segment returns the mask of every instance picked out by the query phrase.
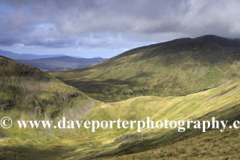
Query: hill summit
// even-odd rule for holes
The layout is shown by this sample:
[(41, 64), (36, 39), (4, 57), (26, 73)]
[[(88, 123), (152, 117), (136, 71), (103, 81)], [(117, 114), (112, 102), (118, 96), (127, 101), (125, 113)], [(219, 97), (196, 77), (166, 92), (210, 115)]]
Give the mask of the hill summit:
[(117, 56), (92, 66), (76, 69), (51, 73), (52, 75), (77, 88), (95, 98), (105, 101), (116, 101), (143, 95), (170, 96), (181, 96), (197, 92), (218, 86), (230, 80), (238, 79), (240, 75), (238, 71), (240, 67), (240, 39), (230, 39), (213, 35), (207, 35), (202, 37), (192, 38), (183, 38), (170, 41), (137, 48), (127, 51)]

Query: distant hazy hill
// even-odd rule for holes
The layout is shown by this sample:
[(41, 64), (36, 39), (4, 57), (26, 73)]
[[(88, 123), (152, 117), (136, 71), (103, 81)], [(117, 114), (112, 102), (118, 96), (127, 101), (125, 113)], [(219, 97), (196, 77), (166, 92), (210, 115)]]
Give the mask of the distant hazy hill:
[(209, 35), (191, 39), (189, 38), (176, 39), (171, 41), (142, 47), (130, 50), (119, 55), (95, 65), (83, 68), (71, 70), (50, 73), (54, 76), (90, 95), (95, 98), (105, 101), (116, 101), (142, 95), (173, 96), (179, 96), (201, 91), (218, 86), (227, 81), (240, 78), (240, 43), (239, 39), (229, 39), (212, 35)]
[(104, 59), (99, 57), (95, 58), (77, 58), (66, 56), (60, 56), (62, 57), (45, 58), (41, 59), (29, 60), (15, 60), (21, 63), (36, 67), (42, 70), (55, 70), (68, 69), (72, 69), (89, 66), (100, 62), (106, 60)]
[(9, 57), (8, 58), (16, 60), (16, 59), (29, 60), (34, 59), (47, 58), (54, 57), (65, 56), (60, 54), (58, 55), (42, 55), (26, 54), (19, 54), (8, 51), (5, 51), (0, 49), (0, 55), (5, 57)]

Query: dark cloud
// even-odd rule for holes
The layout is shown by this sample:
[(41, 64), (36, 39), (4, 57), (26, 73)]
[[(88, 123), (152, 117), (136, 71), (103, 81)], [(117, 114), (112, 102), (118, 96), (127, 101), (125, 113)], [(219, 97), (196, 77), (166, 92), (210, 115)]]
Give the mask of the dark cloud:
[(47, 0), (0, 0), (0, 46), (8, 45), (21, 44), (24, 46), (63, 47), (118, 47), (125, 47), (127, 43), (148, 42), (157, 42), (187, 36), (193, 37), (208, 34), (214, 34), (227, 37), (240, 37), (240, 25), (239, 21), (240, 17), (240, 0), (231, 0), (227, 1), (223, 0), (167, 0), (75, 0), (55, 0), (51, 1)]

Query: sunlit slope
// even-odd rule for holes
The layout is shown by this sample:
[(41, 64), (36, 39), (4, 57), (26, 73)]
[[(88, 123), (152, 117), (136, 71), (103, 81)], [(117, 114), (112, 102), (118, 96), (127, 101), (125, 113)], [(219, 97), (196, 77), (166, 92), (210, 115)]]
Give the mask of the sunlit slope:
[[(104, 158), (127, 158), (131, 159), (164, 158), (168, 159), (171, 158), (188, 158), (188, 159), (200, 157), (201, 158), (227, 158), (226, 155), (230, 155), (235, 158), (238, 154), (239, 143), (238, 139), (239, 131), (227, 128), (222, 134), (219, 130), (213, 131), (207, 129), (207, 133), (202, 133), (202, 130), (188, 129), (184, 132), (180, 133), (175, 129), (144, 129), (141, 133), (137, 133), (137, 128), (129, 129), (117, 129), (115, 125), (113, 129), (97, 129), (95, 133), (91, 133), (91, 128), (87, 129), (82, 128), (71, 134), (69, 134), (63, 138), (53, 135), (43, 136), (39, 135), (34, 139), (29, 139), (24, 133), (12, 135), (12, 139), (6, 138), (0, 140), (0, 150), (0, 157), (4, 158), (8, 157), (20, 159), (29, 158), (41, 159), (53, 157), (56, 159), (77, 159)], [(155, 121), (168, 119), (171, 120), (210, 120), (214, 117), (219, 120), (228, 120), (230, 125), (235, 120), (239, 120), (240, 114), (240, 105), (239, 101), (240, 95), (240, 81), (235, 82), (228, 82), (218, 87), (205, 91), (185, 96), (175, 97), (162, 97), (150, 96), (134, 98), (120, 102), (108, 104), (103, 104), (90, 110), (90, 112), (82, 119), (89, 120), (117, 120), (119, 117), (122, 120), (142, 120), (146, 121), (146, 116)], [(116, 156), (126, 155), (121, 157)], [(151, 155), (147, 154), (154, 153)], [(176, 150), (171, 149), (176, 148)]]
[[(116, 103), (108, 104), (92, 109), (85, 119), (91, 120), (116, 120), (119, 118), (122, 120), (144, 120), (146, 123), (146, 117), (150, 117), (151, 120), (155, 121), (160, 120), (164, 121), (167, 117), (168, 120), (210, 120), (214, 117), (219, 120), (228, 120), (229, 126), (235, 120), (239, 120), (240, 114), (240, 105), (239, 101), (240, 95), (240, 86), (238, 81), (233, 83), (226, 83), (219, 87), (202, 92), (180, 97), (165, 97), (165, 98), (150, 96), (135, 98)], [(85, 130), (88, 134), (83, 134), (89, 138), (92, 134), (91, 147), (87, 146), (90, 144), (85, 145), (86, 149), (78, 150), (73, 153), (66, 154), (66, 158), (73, 157), (89, 159), (95, 157), (103, 157), (108, 156), (112, 157), (125, 154), (141, 152), (159, 147), (161, 147), (179, 143), (184, 140), (186, 140), (190, 137), (199, 139), (196, 136), (202, 135), (199, 137), (203, 140), (205, 135), (211, 139), (213, 139), (213, 134), (218, 139), (225, 136), (229, 138), (234, 135), (233, 140), (238, 135), (239, 131), (232, 131), (227, 127), (225, 131), (227, 133), (222, 133), (218, 130), (212, 134), (212, 130), (207, 130), (207, 133), (202, 133), (202, 129), (188, 129), (184, 132), (180, 133), (175, 129), (144, 129), (141, 133), (137, 133), (137, 128), (131, 129), (118, 129), (116, 125), (114, 129), (100, 129), (95, 133), (91, 133), (91, 129)], [(218, 157), (224, 153), (218, 149), (224, 146), (224, 141), (221, 142), (215, 141), (211, 141), (212, 145), (220, 145), (222, 146), (217, 148), (221, 154), (218, 154)], [(204, 148), (199, 148), (199, 144), (195, 144), (196, 150), (201, 150)], [(235, 142), (229, 142), (229, 146), (233, 145), (236, 149)], [(178, 151), (173, 153), (176, 158), (178, 154)], [(207, 143), (203, 142), (206, 149), (208, 141), (206, 139)], [(168, 157), (167, 152), (163, 156)], [(236, 150), (231, 152), (237, 153), (237, 150)], [(194, 146), (194, 142), (191, 142), (193, 147)], [(182, 145), (186, 145), (184, 141)], [(144, 156), (144, 152), (143, 154), (139, 156)]]
[(201, 91), (218, 86), (230, 80), (239, 79), (240, 57), (240, 44), (238, 40), (232, 40), (215, 36), (205, 36), (192, 39), (189, 38), (179, 39), (168, 42), (147, 46), (134, 49), (123, 53), (113, 58), (89, 67), (82, 68), (71, 70), (55, 72), (51, 72), (52, 75), (77, 88), (95, 98), (104, 101), (116, 101), (143, 95), (170, 96), (174, 96), (185, 95)]
[(230, 159), (240, 159), (240, 138), (238, 130), (231, 130), (227, 129), (224, 133), (219, 133), (219, 131), (213, 131), (179, 141), (169, 145), (164, 146), (160, 146), (152, 149), (148, 151), (136, 153), (132, 152), (132, 154), (127, 154), (120, 156), (111, 156), (97, 159), (100, 160), (136, 160), (147, 159), (151, 160), (162, 159), (174, 160), (177, 159), (192, 160), (207, 159), (216, 160), (223, 159), (221, 160)]
[[(88, 111), (95, 106), (95, 101), (86, 96), (77, 89), (71, 86), (65, 84), (59, 80), (51, 76), (47, 73), (41, 71), (33, 67), (21, 64), (10, 59), (0, 56), (0, 117), (8, 116), (12, 118), (15, 125), (11, 129), (5, 130), (0, 127), (0, 137), (8, 137), (21, 131), (16, 127), (17, 123), (16, 120), (35, 120), (40, 119), (51, 120), (49, 119), (58, 120), (62, 116), (70, 118), (75, 118), (79, 119), (85, 116)], [(30, 131), (26, 131), (26, 135), (27, 133)]]

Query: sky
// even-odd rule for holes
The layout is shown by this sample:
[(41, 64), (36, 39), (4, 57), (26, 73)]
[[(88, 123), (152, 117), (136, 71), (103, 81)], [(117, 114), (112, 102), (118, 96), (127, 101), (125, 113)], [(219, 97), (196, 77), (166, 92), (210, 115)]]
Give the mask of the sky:
[(192, 38), (208, 34), (221, 36), (229, 38), (240, 38), (240, 0), (143, 0), (0, 0), (0, 49), (10, 51), (17, 53), (45, 54), (64, 54), (70, 56), (84, 57), (88, 58), (93, 57), (98, 57), (109, 58), (131, 49), (138, 47), (185, 37), (190, 37)]

